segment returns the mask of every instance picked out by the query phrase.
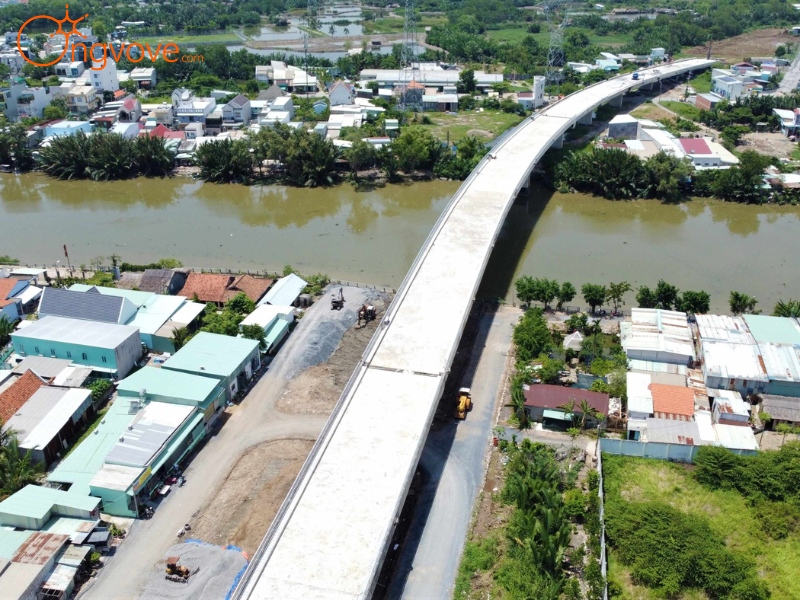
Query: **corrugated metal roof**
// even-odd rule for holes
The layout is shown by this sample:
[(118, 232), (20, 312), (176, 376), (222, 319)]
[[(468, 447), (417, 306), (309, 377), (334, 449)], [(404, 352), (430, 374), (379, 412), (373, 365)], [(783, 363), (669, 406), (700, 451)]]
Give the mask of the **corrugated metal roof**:
[(12, 558), (12, 562), (34, 565), (44, 565), (69, 542), (69, 536), (60, 534), (36, 532), (27, 539), (18, 549)]
[(755, 344), (756, 340), (751, 333), (747, 323), (741, 316), (715, 315), (708, 314), (704, 315), (696, 315), (696, 322), (701, 340), (714, 340), (734, 343)]
[[(138, 336), (138, 330), (134, 327), (112, 323), (89, 321), (52, 316), (48, 316), (35, 322), (28, 327), (12, 334), (12, 338), (18, 338), (24, 342), (28, 340), (45, 340), (100, 348), (115, 349), (133, 335)], [(32, 347), (26, 352), (32, 352)]]
[(734, 425), (718, 424), (714, 425), (720, 445), (729, 449), (758, 450), (758, 444), (751, 428)]
[(738, 391), (730, 390), (708, 389), (708, 396), (714, 399), (715, 406), (715, 410), (723, 414), (734, 415), (749, 417), (750, 411), (750, 405), (742, 399), (741, 395)]
[(173, 369), (183, 371), (201, 372), (225, 378), (236, 373), (240, 366), (251, 356), (258, 352), (258, 341), (203, 332), (196, 335), (184, 346), (164, 363), (162, 369)]
[(800, 345), (800, 326), (793, 318), (778, 317), (763, 315), (745, 315), (743, 318), (746, 322), (753, 337), (759, 343), (767, 343)]
[(681, 421), (657, 418), (648, 418), (646, 432), (644, 433), (642, 441), (666, 443), (686, 445), (700, 445), (700, 433), (697, 424), (693, 421)]
[(194, 412), (194, 407), (160, 402), (151, 402), (145, 406), (144, 410), (140, 411), (132, 423), (122, 433), (118, 441), (107, 455), (105, 459), (107, 463), (144, 467), (149, 464), (179, 427)]
[(53, 316), (102, 322), (107, 323), (119, 323), (124, 320), (123, 313), (124, 298), (109, 296), (97, 293), (84, 293), (70, 290), (48, 287), (43, 291), (39, 306), (39, 314), (45, 316)]
[(205, 308), (205, 304), (195, 302), (191, 301), (187, 301), (182, 305), (180, 309), (171, 316), (170, 321), (185, 325), (190, 324), (196, 317), (202, 313)]
[(5, 520), (9, 517), (17, 516), (43, 520), (52, 511), (55, 506), (64, 506), (84, 512), (89, 515), (96, 510), (100, 502), (100, 498), (94, 498), (77, 493), (29, 484), (0, 503), (0, 525), (5, 524), (14, 525)]
[(757, 346), (749, 344), (739, 344), (717, 341), (702, 341), (704, 360), (704, 368), (707, 377), (711, 376), (767, 382), (768, 377)]
[(42, 586), (42, 591), (46, 590), (56, 592), (66, 592), (77, 574), (78, 568), (71, 566), (61, 564), (57, 564), (52, 572), (51, 572)]
[(800, 398), (798, 398), (761, 394), (762, 402), (761, 410), (769, 414), (772, 419), (794, 422), (800, 422)]
[(119, 465), (113, 464), (104, 464), (103, 466), (92, 479), (90, 483), (90, 488), (99, 488), (118, 491), (125, 492), (138, 480), (144, 470), (144, 467)]
[(687, 365), (683, 365), (638, 359), (629, 359), (629, 370), (637, 372), (672, 373), (683, 375), (686, 375), (688, 371)]
[(139, 397), (141, 390), (146, 390), (146, 399), (161, 398), (187, 401), (196, 404), (202, 403), (212, 396), (219, 394), (218, 383), (215, 379), (176, 371), (167, 371), (150, 366), (146, 366), (119, 382), (117, 389), (119, 395)]
[(0, 527), (0, 573), (3, 573), (2, 564), (2, 560), (10, 561), (18, 549), (34, 532), (27, 530), (20, 531), (9, 528), (4, 528)]
[(794, 382), (800, 382), (800, 358), (797, 347), (787, 344), (761, 343), (758, 346), (765, 366), (767, 374), (770, 380)]
[(20, 442), (20, 447), (24, 449), (40, 449), (49, 444), (52, 440), (70, 420), (76, 422), (91, 404), (91, 391), (87, 389), (73, 388), (42, 387), (28, 400), (8, 422), (8, 426), (15, 431)]
[(649, 415), (653, 413), (653, 399), (649, 388), (651, 381), (650, 374), (629, 372), (627, 376), (628, 413), (641, 413)]
[(95, 292), (105, 296), (121, 297), (126, 299), (137, 308), (143, 305), (156, 294), (149, 292), (99, 286), (95, 286), (84, 284), (73, 284), (69, 289), (70, 291), (91, 292)]
[(290, 322), (294, 320), (294, 308), (290, 306), (281, 306), (268, 304), (260, 306), (243, 320), (240, 325), (244, 326), (249, 325), (259, 325), (265, 329), (278, 319)]
[(48, 357), (31, 356), (25, 358), (13, 369), (13, 373), (21, 375), (28, 370), (32, 370), (36, 374), (45, 379), (51, 379), (60, 374), (63, 370), (71, 365), (71, 361), (66, 359), (60, 359)]
[(710, 412), (704, 410), (695, 412), (695, 421), (697, 425), (700, 437), (700, 445), (717, 445), (719, 444), (713, 424), (713, 420)]
[(284, 306), (291, 306), (307, 285), (307, 282), (293, 273), (278, 280), (268, 292), (264, 296), (258, 305), (270, 304)]

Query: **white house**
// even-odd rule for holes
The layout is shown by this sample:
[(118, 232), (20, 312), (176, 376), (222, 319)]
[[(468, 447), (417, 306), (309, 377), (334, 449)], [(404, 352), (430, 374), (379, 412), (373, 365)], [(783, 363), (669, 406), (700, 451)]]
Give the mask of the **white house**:
[(129, 76), (130, 80), (136, 82), (138, 88), (152, 89), (157, 84), (157, 76), (155, 68), (151, 67), (145, 68), (136, 68), (132, 69)]
[(51, 104), (52, 97), (47, 87), (35, 88), (28, 87), (23, 79), (16, 79), (8, 86), (0, 87), (0, 103), (5, 104), (4, 113), (12, 121), (23, 118), (32, 117), (42, 118), (44, 109)]
[(175, 119), (181, 124), (196, 123), (205, 123), (206, 119), (216, 109), (216, 100), (212, 98), (197, 98), (192, 91), (183, 88), (179, 88), (172, 92), (172, 101)]
[(126, 122), (118, 122), (113, 125), (109, 131), (109, 133), (118, 134), (125, 138), (135, 138), (138, 134), (139, 128), (137, 123)]
[(85, 70), (85, 66), (83, 62), (79, 61), (66, 61), (55, 64), (55, 72), (58, 77), (76, 78), (82, 76)]
[(119, 90), (119, 80), (117, 72), (116, 64), (113, 60), (108, 59), (103, 67), (102, 62), (94, 61), (93, 68), (88, 74), (90, 84), (100, 92), (111, 92)]
[(354, 103), (355, 93), (353, 86), (343, 81), (339, 80), (333, 84), (329, 91), (329, 97), (331, 106), (338, 105), (351, 105)]
[(222, 107), (223, 122), (245, 123), (249, 123), (252, 117), (251, 101), (248, 97), (240, 94), (231, 100)]
[(711, 92), (729, 100), (734, 101), (744, 94), (744, 87), (745, 83), (743, 79), (734, 75), (730, 70), (720, 69), (712, 69), (712, 83)]
[(284, 97), (276, 98), (273, 102), (270, 108), (270, 111), (287, 112), (289, 113), (291, 118), (293, 118), (295, 113), (295, 108), (293, 104), (292, 96), (286, 96)]

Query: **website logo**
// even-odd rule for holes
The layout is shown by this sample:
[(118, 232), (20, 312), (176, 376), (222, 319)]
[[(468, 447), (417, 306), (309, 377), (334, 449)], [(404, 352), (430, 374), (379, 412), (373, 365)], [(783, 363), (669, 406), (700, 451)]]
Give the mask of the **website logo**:
[[(142, 44), (137, 42), (129, 43), (119, 43), (117, 47), (113, 45), (104, 43), (92, 43), (89, 47), (84, 43), (74, 40), (70, 43), (71, 37), (86, 38), (76, 27), (78, 23), (89, 17), (88, 13), (77, 19), (70, 19), (68, 11), (69, 6), (65, 4), (65, 15), (63, 19), (57, 19), (49, 15), (37, 15), (25, 21), (18, 31), (17, 42), (18, 50), (25, 61), (35, 66), (42, 67), (49, 67), (61, 62), (71, 47), (71, 61), (76, 61), (76, 49), (82, 46), (83, 56), (92, 60), (92, 70), (101, 70), (106, 66), (109, 53), (116, 63), (124, 56), (132, 63), (139, 63), (148, 57), (153, 64), (160, 56), (168, 63), (184, 62), (204, 62), (204, 57), (200, 55), (181, 55), (178, 45), (172, 42), (162, 45), (160, 42), (154, 51), (148, 43)], [(38, 62), (30, 58), (21, 43), (24, 30), (29, 24), (38, 19), (50, 20), (58, 25), (58, 29), (48, 37), (52, 38), (60, 35), (64, 37), (63, 49), (56, 59), (49, 62)], [(71, 24), (71, 30), (67, 32), (62, 28), (65, 23)]]

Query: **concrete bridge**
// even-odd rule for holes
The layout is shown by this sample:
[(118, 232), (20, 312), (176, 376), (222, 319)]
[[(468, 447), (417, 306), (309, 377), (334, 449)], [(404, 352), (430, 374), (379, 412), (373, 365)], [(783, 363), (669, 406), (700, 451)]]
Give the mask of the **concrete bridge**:
[(326, 600), (365, 599), (371, 596), (398, 517), (402, 508), (479, 283), (508, 210), (521, 189), (528, 186), (534, 166), (551, 146), (561, 147), (565, 132), (577, 124), (590, 124), (595, 110), (603, 104), (621, 105), (624, 93), (634, 88), (651, 87), (668, 78), (709, 67), (714, 61), (691, 59), (640, 71), (636, 82), (629, 73), (591, 86), (554, 104), (525, 121), (502, 138), (458, 190), (432, 230), (338, 402), (330, 418), (236, 590), (236, 598)]

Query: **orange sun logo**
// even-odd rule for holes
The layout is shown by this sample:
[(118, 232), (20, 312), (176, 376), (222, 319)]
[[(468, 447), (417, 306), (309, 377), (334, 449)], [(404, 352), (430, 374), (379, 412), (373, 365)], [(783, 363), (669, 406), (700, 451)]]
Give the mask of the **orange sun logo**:
[[(20, 27), (17, 38), (17, 46), (20, 53), (25, 61), (36, 66), (43, 67), (51, 66), (61, 61), (67, 51), (70, 36), (86, 37), (78, 31), (76, 25), (81, 21), (89, 17), (88, 13), (77, 19), (70, 19), (67, 5), (65, 5), (65, 14), (64, 18), (60, 20), (48, 15), (38, 15), (29, 19)], [(30, 59), (21, 46), (21, 37), (26, 26), (37, 19), (43, 19), (52, 21), (58, 25), (58, 29), (48, 37), (51, 38), (61, 34), (64, 38), (64, 47), (62, 53), (53, 61), (46, 63), (40, 63)], [(63, 28), (63, 23), (70, 23), (72, 26), (71, 31), (65, 32)]]

